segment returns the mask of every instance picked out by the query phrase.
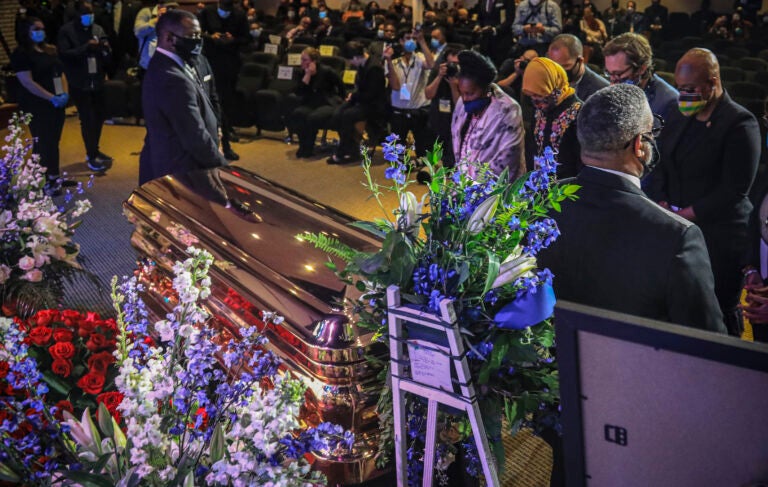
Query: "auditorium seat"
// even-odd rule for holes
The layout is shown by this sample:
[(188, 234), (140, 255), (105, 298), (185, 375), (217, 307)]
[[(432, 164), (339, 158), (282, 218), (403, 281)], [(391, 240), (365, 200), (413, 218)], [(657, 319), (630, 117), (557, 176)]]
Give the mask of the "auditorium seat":
[(768, 61), (768, 49), (762, 49), (757, 55), (757, 57), (766, 61)]
[(319, 63), (330, 67), (333, 69), (341, 76), (346, 68), (346, 61), (343, 57), (337, 56), (321, 56)]
[(743, 69), (736, 67), (725, 66), (721, 66), (720, 71), (720, 77), (722, 81), (727, 82), (735, 82), (746, 81), (746, 73)]
[(244, 62), (247, 62), (259, 64), (266, 66), (268, 66), (270, 75), (274, 73), (279, 63), (279, 58), (276, 54), (261, 52), (255, 52), (244, 56)]
[(317, 42), (315, 38), (311, 36), (303, 35), (305, 36), (299, 36), (295, 38), (294, 39), (293, 45), (298, 45), (300, 44), (308, 46), (315, 47), (317, 46)]
[(689, 14), (685, 12), (669, 12), (667, 27), (664, 30), (666, 35), (664, 37), (671, 39), (683, 35), (695, 35), (696, 33), (691, 21)]
[(309, 47), (314, 47), (307, 44), (295, 43), (293, 43), (287, 50), (287, 54), (299, 54), (305, 49)]
[[(340, 49), (344, 47), (345, 41), (343, 37), (338, 37), (334, 36), (332, 37), (327, 37), (323, 39), (322, 44), (325, 45), (330, 45), (335, 46)], [(358, 38), (354, 39), (365, 44), (370, 43), (370, 39)]]
[(245, 63), (241, 68), (238, 77), (235, 96), (236, 101), (233, 105), (234, 111), (232, 123), (236, 126), (241, 127), (248, 127), (256, 124), (256, 114), (260, 108), (256, 103), (256, 93), (260, 90), (265, 88), (269, 82), (271, 77), (271, 73), (265, 65), (254, 63)]
[(749, 50), (743, 47), (732, 46), (727, 48), (723, 52), (731, 58), (734, 59), (738, 59), (748, 57), (752, 55)]
[(669, 64), (665, 59), (655, 58), (653, 61), (653, 65), (655, 70), (658, 71), (669, 71), (668, 66), (669, 68)]
[(681, 49), (689, 49), (697, 47), (701, 47), (705, 42), (703, 38), (696, 36), (686, 36), (679, 40)]
[(735, 66), (736, 65), (747, 71), (768, 71), (768, 61), (759, 58), (753, 57), (744, 57), (735, 62)]
[(727, 84), (729, 94), (736, 98), (764, 99), (768, 94), (768, 87), (761, 84), (750, 82), (733, 82)]
[(752, 75), (752, 81), (763, 86), (768, 86), (768, 71), (759, 71), (757, 72), (753, 72)]

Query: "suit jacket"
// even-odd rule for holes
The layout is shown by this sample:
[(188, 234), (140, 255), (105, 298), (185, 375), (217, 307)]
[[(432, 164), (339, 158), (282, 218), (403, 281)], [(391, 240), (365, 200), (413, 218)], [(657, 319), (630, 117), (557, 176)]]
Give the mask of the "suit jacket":
[(143, 148), (140, 157), (139, 184), (165, 175), (224, 166), (227, 162), (219, 151), (217, 111), (206, 92), (204, 75), (197, 81), (172, 59), (158, 51), (151, 59), (142, 87), (142, 100), (147, 131)]
[(328, 105), (339, 105), (345, 96), (345, 89), (341, 78), (335, 70), (327, 66), (318, 63), (316, 74), (312, 76), (308, 85), (301, 81), (297, 84), (295, 92), (299, 98), (301, 105), (317, 108)]
[(563, 202), (561, 213), (553, 213), (561, 234), (553, 245), (539, 254), (539, 264), (554, 272), (554, 289), (558, 298), (607, 309), (707, 330), (725, 333), (722, 314), (715, 296), (713, 276), (703, 235), (696, 225), (658, 206), (630, 181), (621, 176), (585, 166), (574, 182), (581, 187), (577, 193), (578, 200)]
[[(755, 177), (761, 152), (759, 127), (755, 118), (748, 110), (732, 101), (728, 94), (724, 93), (723, 97), (711, 115), (707, 135), (694, 143), (682, 137), (693, 118), (686, 118), (676, 110), (670, 115), (658, 141), (661, 156), (660, 163), (651, 176), (649, 191), (651, 197), (657, 201), (666, 201), (675, 206), (682, 207), (693, 206), (699, 224), (706, 233), (708, 229), (731, 232), (733, 225), (745, 226), (752, 208), (748, 196)], [(681, 148), (685, 153), (685, 160), (678, 160)]]

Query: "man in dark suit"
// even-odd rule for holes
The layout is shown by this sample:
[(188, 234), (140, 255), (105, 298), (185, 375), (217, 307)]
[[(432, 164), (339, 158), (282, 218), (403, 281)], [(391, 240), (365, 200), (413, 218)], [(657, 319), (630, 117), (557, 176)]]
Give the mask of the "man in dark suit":
[(210, 74), (197, 72), (195, 58), (199, 54), (202, 44), (201, 31), (197, 18), (191, 13), (177, 9), (165, 13), (157, 23), (158, 47), (150, 62), (144, 79), (142, 96), (147, 132), (140, 158), (139, 179), (140, 184), (165, 175), (223, 166), (228, 163), (219, 149), (219, 126), (216, 107), (207, 93), (206, 84), (210, 82)]
[(710, 50), (696, 48), (688, 51), (677, 64), (675, 78), (680, 94), (679, 108), (670, 115), (659, 142), (661, 153), (661, 164), (653, 173), (649, 192), (656, 201), (699, 226), (705, 237), (715, 279), (715, 290), (730, 333), (738, 336), (741, 331), (741, 319), (737, 308), (742, 286), (742, 257), (748, 243), (748, 221), (752, 206), (748, 196), (755, 177), (760, 156), (760, 131), (756, 119), (748, 110), (732, 101), (722, 87), (717, 58)]
[(704, 239), (697, 226), (652, 202), (640, 188), (640, 179), (653, 158), (653, 117), (643, 91), (639, 87), (621, 84), (601, 89), (585, 102), (579, 115), (577, 131), (585, 166), (574, 182), (579, 186), (578, 199), (564, 202), (561, 213), (553, 214), (561, 233), (559, 240), (539, 255), (539, 263), (554, 272), (554, 288), (558, 298), (635, 315), (722, 333), (726, 332), (714, 290), (714, 283)]

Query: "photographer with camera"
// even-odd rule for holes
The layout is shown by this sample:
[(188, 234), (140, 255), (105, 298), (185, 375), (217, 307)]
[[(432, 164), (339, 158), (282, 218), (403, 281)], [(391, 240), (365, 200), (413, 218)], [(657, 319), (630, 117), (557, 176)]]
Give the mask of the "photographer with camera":
[(425, 88), (426, 99), (430, 100), (429, 115), (429, 123), (433, 131), (443, 144), (443, 155), (442, 162), (445, 167), (453, 167), (455, 162), (451, 137), (451, 120), (454, 109), (459, 96), (457, 76), (459, 72), (458, 59), (458, 50), (449, 47), (444, 49), (442, 56), (444, 62), (440, 63), (430, 74), (429, 84)]
[(518, 37), (518, 43), (515, 52), (531, 49), (536, 50), (539, 55), (544, 55), (549, 44), (553, 38), (562, 32), (562, 20), (560, 6), (554, 0), (523, 0), (517, 7), (515, 19), (512, 28), (513, 33)]
[(521, 100), (521, 87), (523, 74), (529, 62), (538, 57), (538, 53), (531, 49), (523, 52), (521, 56), (514, 60), (510, 59), (505, 60), (500, 67), (499, 72), (499, 79), (496, 83), (505, 90), (512, 97), (519, 101)]
[[(417, 157), (422, 157), (434, 142), (434, 135), (428, 126), (428, 102), (425, 93), (429, 73), (434, 64), (434, 59), (425, 40), (422, 31), (413, 29), (401, 31), (399, 45), (403, 53), (401, 57), (395, 57), (395, 48), (391, 45), (386, 47), (383, 53), (389, 82), (391, 90), (392, 115), (390, 121), (392, 131), (398, 135), (401, 141), (405, 141), (409, 131), (413, 133)], [(421, 52), (416, 52), (417, 46), (421, 48)]]
[(78, 16), (61, 27), (58, 37), (58, 49), (69, 84), (71, 97), (77, 109), (81, 125), (81, 130), (87, 154), (87, 163), (90, 170), (97, 171), (105, 171), (112, 158), (99, 151), (99, 142), (105, 117), (104, 112), (105, 101), (103, 88), (106, 77), (106, 67), (111, 58), (111, 49), (105, 33), (102, 27), (94, 23), (93, 5), (87, 1), (82, 1), (77, 8)]

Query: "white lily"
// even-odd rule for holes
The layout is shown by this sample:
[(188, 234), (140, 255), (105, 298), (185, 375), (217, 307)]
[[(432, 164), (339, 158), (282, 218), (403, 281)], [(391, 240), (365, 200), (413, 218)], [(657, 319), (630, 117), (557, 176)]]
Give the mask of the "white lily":
[(520, 277), (536, 268), (536, 258), (518, 251), (512, 253), (504, 260), (500, 266), (498, 275), (492, 284), (492, 288), (496, 288), (513, 282)]
[(500, 199), (500, 195), (493, 195), (481, 203), (474, 211), (467, 223), (467, 231), (473, 235), (480, 233), (493, 217), (496, 211)]
[(72, 414), (67, 411), (62, 411), (66, 420), (65, 422), (70, 428), (70, 433), (73, 439), (81, 446), (98, 455), (101, 454), (100, 442), (101, 442), (98, 432), (90, 416), (89, 410), (87, 407), (83, 413), (82, 420), (78, 421)]
[(422, 212), (423, 206), (423, 199), (420, 203), (412, 192), (405, 191), (400, 196), (400, 208), (404, 225), (405, 231), (412, 236), (418, 236), (419, 228), (417, 221)]

